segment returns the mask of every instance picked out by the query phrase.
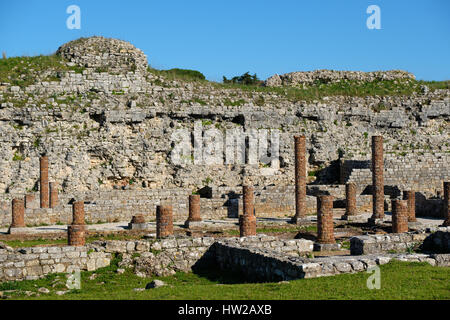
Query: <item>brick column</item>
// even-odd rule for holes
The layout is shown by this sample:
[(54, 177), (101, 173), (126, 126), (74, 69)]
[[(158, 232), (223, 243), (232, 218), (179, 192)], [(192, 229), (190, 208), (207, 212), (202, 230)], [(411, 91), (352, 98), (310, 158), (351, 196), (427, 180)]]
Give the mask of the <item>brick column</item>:
[(71, 246), (83, 246), (85, 245), (86, 227), (85, 225), (69, 225), (68, 228), (68, 245)]
[(32, 204), (31, 206), (32, 203), (35, 199), (35, 195), (33, 194), (26, 194), (25, 197), (25, 208), (31, 208)]
[(58, 206), (58, 183), (56, 182), (51, 182), (49, 183), (50, 193), (50, 208), (54, 208)]
[(443, 224), (443, 226), (450, 226), (450, 182), (444, 182), (444, 196), (443, 211), (443, 215), (445, 220)]
[(306, 218), (306, 181), (307, 177), (306, 170), (306, 138), (303, 134), (302, 136), (295, 136), (294, 139), (295, 167), (295, 214), (292, 220), (295, 223), (302, 219)]
[(343, 217), (344, 219), (350, 216), (354, 216), (357, 215), (356, 202), (356, 184), (351, 182), (346, 184), (346, 209), (345, 213)]
[(198, 222), (202, 221), (200, 214), (200, 195), (194, 194), (196, 195), (189, 195), (189, 214), (188, 221), (191, 221)]
[(239, 216), (239, 223), (240, 237), (251, 236), (257, 235), (256, 234), (256, 216), (254, 215), (245, 215), (245, 214)]
[(43, 155), (40, 159), (40, 207), (43, 208), (49, 208), (49, 191), (48, 170), (48, 157)]
[(158, 239), (173, 235), (173, 217), (172, 206), (170, 205), (160, 205), (156, 207), (156, 221), (157, 227), (156, 225), (157, 237)]
[(317, 225), (318, 233), (317, 242), (323, 244), (334, 244), (335, 242), (334, 234), (333, 215), (333, 196), (329, 195), (324, 195), (317, 197)]
[(84, 201), (77, 201), (73, 203), (72, 208), (73, 216), (73, 220), (72, 225), (84, 225), (85, 223), (85, 216), (84, 205)]
[(415, 205), (415, 191), (413, 190), (408, 190), (403, 192), (403, 200), (406, 200), (407, 202), (408, 222), (416, 222)]
[(85, 244), (86, 229), (85, 222), (84, 201), (75, 201), (72, 205), (73, 219), (72, 224), (68, 226), (68, 246), (84, 246)]
[(384, 171), (383, 156), (383, 136), (372, 136), (372, 177), (373, 207), (373, 214), (371, 220), (375, 221), (377, 219), (384, 219), (384, 180), (383, 175)]
[(12, 202), (12, 219), (11, 228), (21, 228), (25, 227), (24, 218), (24, 214), (25, 210), (24, 205), (24, 200), (20, 199), (13, 199)]
[(243, 214), (246, 215), (254, 215), (254, 188), (251, 186), (243, 186)]
[(406, 200), (392, 200), (392, 233), (401, 233), (408, 232), (408, 205)]
[(145, 219), (143, 215), (144, 214), (138, 214), (133, 216), (130, 223), (133, 224), (140, 224), (145, 223)]

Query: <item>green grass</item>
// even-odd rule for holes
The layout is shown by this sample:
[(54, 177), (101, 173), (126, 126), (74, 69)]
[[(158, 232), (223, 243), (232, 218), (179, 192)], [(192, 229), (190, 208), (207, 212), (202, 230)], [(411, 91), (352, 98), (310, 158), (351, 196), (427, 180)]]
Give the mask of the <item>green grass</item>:
[(307, 101), (320, 100), (324, 97), (329, 96), (356, 96), (360, 97), (371, 96), (391, 96), (410, 95), (414, 92), (421, 92), (420, 85), (427, 85), (431, 90), (440, 89), (450, 89), (450, 81), (432, 81), (400, 80), (392, 80), (390, 81), (377, 81), (369, 82), (343, 81), (335, 83), (319, 84), (311, 85), (305, 88), (295, 87), (268, 87), (252, 85), (226, 84), (215, 84), (217, 87), (227, 89), (238, 89), (249, 92), (274, 93), (294, 102), (299, 101)]
[[(315, 225), (310, 225), (310, 226), (288, 227), (265, 227), (257, 228), (257, 233), (269, 234), (274, 233), (284, 233), (311, 232), (317, 232), (317, 226)], [(230, 230), (224, 230), (224, 233), (230, 235), (239, 235), (239, 230), (236, 230), (232, 229)]]
[[(2, 242), (13, 248), (28, 247), (40, 246), (45, 245), (54, 245), (67, 244), (67, 239), (48, 239), (38, 238), (40, 239), (28, 240), (2, 240)], [(101, 235), (96, 235), (90, 236), (86, 238), (86, 243), (88, 243), (99, 240), (138, 240), (139, 238), (138, 236), (131, 234), (113, 234), (103, 235), (99, 234)]]
[[(96, 271), (98, 277), (94, 280), (88, 280), (93, 272), (82, 272), (81, 279), (81, 289), (70, 292), (62, 296), (57, 296), (54, 292), (63, 289), (65, 280), (64, 275), (52, 274), (41, 280), (4, 283), (0, 284), (0, 291), (9, 290), (21, 290), (13, 293), (8, 293), (12, 299), (137, 299), (185, 299), (200, 300), (215, 299), (222, 300), (245, 299), (398, 299), (450, 299), (450, 267), (434, 267), (425, 263), (411, 263), (394, 261), (381, 267), (381, 289), (369, 290), (366, 285), (369, 274), (364, 272), (353, 274), (345, 274), (332, 277), (326, 277), (294, 280), (287, 283), (249, 283), (240, 275), (222, 271), (210, 271), (204, 274), (184, 273), (178, 273), (169, 277), (139, 278), (129, 270), (122, 274), (115, 273), (117, 266), (117, 260), (110, 266)], [(133, 291), (134, 288), (144, 288), (147, 283), (155, 279), (164, 280), (168, 286), (139, 292)], [(28, 297), (24, 295), (24, 291), (36, 292), (39, 287), (46, 287), (52, 291), (48, 294), (42, 294), (38, 297)], [(50, 287), (53, 282), (55, 288)]]
[[(13, 57), (5, 59), (0, 59), (0, 82), (7, 82), (17, 86), (24, 87), (35, 83), (36, 80), (39, 73), (46, 70), (61, 71), (66, 71), (73, 70), (78, 73), (82, 72), (84, 68), (75, 66), (71, 67), (64, 64), (64, 60), (59, 56), (55, 55), (39, 55), (41, 56), (25, 57)], [(52, 79), (47, 80), (57, 80), (53, 76)]]
[(167, 70), (161, 70), (155, 69), (151, 67), (148, 67), (148, 71), (153, 74), (159, 76), (163, 77), (168, 80), (179, 80), (191, 82), (192, 81), (203, 81), (205, 80), (205, 76), (200, 72), (195, 70), (183, 69), (176, 68)]

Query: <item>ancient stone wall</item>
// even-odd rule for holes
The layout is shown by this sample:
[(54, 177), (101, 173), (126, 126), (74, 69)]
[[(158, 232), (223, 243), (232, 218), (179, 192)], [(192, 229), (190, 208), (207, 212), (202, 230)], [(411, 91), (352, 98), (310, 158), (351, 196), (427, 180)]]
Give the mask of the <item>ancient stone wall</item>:
[(266, 80), (264, 85), (273, 87), (284, 86), (296, 86), (304, 84), (325, 83), (331, 83), (348, 80), (352, 81), (369, 82), (383, 80), (408, 79), (415, 79), (414, 75), (405, 71), (400, 70), (378, 71), (371, 72), (351, 71), (339, 71), (322, 69), (324, 70), (320, 70), (299, 72), (293, 72), (280, 75), (276, 74)]
[[(117, 189), (140, 189), (160, 194), (160, 198), (176, 197), (170, 189), (184, 189), (182, 197), (207, 186), (219, 189), (223, 186), (234, 188), (247, 183), (259, 188), (266, 186), (289, 188), (295, 184), (294, 136), (305, 135), (307, 172), (310, 183), (327, 184), (339, 182), (339, 160), (346, 161), (341, 173), (341, 184), (352, 181), (363, 189), (370, 185), (370, 173), (357, 168), (362, 165), (370, 169), (370, 138), (375, 135), (383, 136), (385, 153), (385, 184), (393, 189), (415, 189), (428, 199), (435, 196), (443, 180), (449, 180), (450, 147), (448, 140), (450, 113), (450, 90), (436, 90), (408, 96), (364, 97), (326, 97), (320, 101), (293, 101), (276, 92), (247, 92), (237, 88), (225, 89), (204, 82), (195, 83), (163, 78), (146, 70), (147, 62), (141, 51), (122, 41), (96, 37), (77, 40), (62, 46), (58, 51), (68, 65), (79, 66), (79, 71), (44, 72), (50, 79), (38, 78), (34, 84), (21, 87), (6, 82), (0, 85), (0, 193), (23, 194), (37, 191), (39, 186), (39, 156), (48, 155), (48, 180), (60, 184), (60, 198), (82, 191), (109, 191)], [(279, 133), (279, 159), (272, 164), (193, 164), (193, 151), (185, 157), (186, 163), (177, 166), (172, 159), (175, 150), (172, 135), (183, 129), (184, 137), (191, 137), (198, 123), (203, 130), (217, 130), (225, 138), (227, 130), (236, 129), (248, 137), (267, 129)], [(284, 196), (273, 194), (265, 203), (255, 204), (256, 211), (286, 211), (295, 209), (288, 193), (288, 201), (279, 201)], [(105, 199), (105, 212), (98, 212), (98, 220), (119, 216), (124, 204), (118, 199)], [(391, 80), (389, 73), (372, 74), (367, 79), (359, 73), (347, 73), (365, 81), (381, 78)], [(211, 211), (226, 213), (219, 200), (210, 200)], [(409, 74), (393, 72), (391, 76), (411, 78)], [(223, 192), (216, 198), (233, 199), (232, 195)], [(174, 202), (185, 205), (186, 199)], [(112, 214), (106, 213), (111, 203)]]
[(0, 249), (0, 281), (17, 280), (34, 280), (50, 273), (61, 273), (65, 272), (70, 273), (74, 271), (81, 270), (93, 271), (99, 268), (110, 265), (111, 254), (102, 252), (90, 252), (88, 247), (68, 247), (43, 247), (23, 248), (15, 250)]
[(375, 235), (355, 236), (350, 239), (350, 250), (352, 255), (358, 255), (373, 254), (395, 252), (405, 252), (412, 249), (419, 244), (421, 244), (427, 236), (427, 233), (417, 232), (409, 232), (405, 233), (392, 234), (380, 235)]

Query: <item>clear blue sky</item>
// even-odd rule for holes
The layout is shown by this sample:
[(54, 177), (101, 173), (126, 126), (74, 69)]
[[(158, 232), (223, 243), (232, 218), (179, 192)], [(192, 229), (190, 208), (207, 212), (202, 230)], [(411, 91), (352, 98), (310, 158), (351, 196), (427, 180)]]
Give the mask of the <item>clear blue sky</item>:
[[(450, 80), (450, 0), (318, 0), (314, 1), (288, 0), (269, 1), (259, 0), (179, 0), (140, 1), (134, 0), (48, 1), (0, 0), (0, 51), (4, 51), (10, 56), (46, 54), (53, 53), (63, 43), (83, 36), (100, 35), (129, 41), (146, 53), (151, 66), (164, 69), (177, 67), (200, 70), (210, 80), (221, 81), (223, 75), (229, 77), (249, 71), (264, 79), (276, 73), (280, 74), (295, 71), (322, 69), (374, 71), (372, 70), (403, 69), (414, 73), (418, 79), (431, 80)], [(69, 30), (66, 26), (66, 8), (73, 3), (81, 8), (81, 30)], [(381, 8), (381, 30), (370, 30), (366, 27), (367, 7), (373, 4)]]

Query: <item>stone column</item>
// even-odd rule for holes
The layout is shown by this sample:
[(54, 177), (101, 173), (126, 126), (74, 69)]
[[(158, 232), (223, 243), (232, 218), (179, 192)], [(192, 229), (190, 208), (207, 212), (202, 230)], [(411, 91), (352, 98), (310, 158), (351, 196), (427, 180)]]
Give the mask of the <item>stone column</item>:
[(408, 232), (408, 204), (406, 200), (392, 200), (392, 232), (395, 233), (401, 233)]
[(13, 199), (12, 202), (12, 222), (10, 227), (13, 228), (23, 228), (25, 227), (24, 218), (24, 214), (25, 210), (24, 205), (24, 200), (20, 199)]
[(383, 156), (383, 136), (372, 136), (372, 177), (373, 207), (373, 212), (372, 216), (369, 220), (369, 222), (375, 223), (377, 219), (384, 219), (384, 180), (383, 175), (384, 171)]
[(295, 156), (295, 209), (295, 214), (292, 220), (293, 224), (294, 223), (300, 222), (306, 218), (306, 181), (307, 177), (306, 170), (306, 138), (303, 134), (302, 136), (295, 136), (294, 139), (295, 146), (294, 150)]
[(335, 244), (334, 232), (333, 217), (333, 196), (329, 195), (323, 195), (318, 197), (317, 198), (317, 228), (318, 232), (317, 243), (322, 244)]
[(43, 208), (49, 208), (49, 191), (48, 170), (48, 157), (43, 155), (40, 159), (40, 207)]
[(357, 215), (356, 202), (356, 184), (351, 182), (346, 184), (346, 209), (345, 213), (342, 218), (346, 220), (350, 219), (348, 218)]
[(157, 226), (156, 230), (157, 236), (158, 239), (173, 235), (173, 213), (172, 206), (170, 205), (160, 205), (156, 207), (156, 222)]
[(450, 226), (450, 182), (444, 182), (444, 196), (443, 211), (443, 215), (445, 220), (443, 224), (443, 226)]
[(84, 201), (75, 201), (72, 205), (73, 219), (72, 224), (68, 226), (68, 246), (84, 246), (85, 244), (86, 229), (85, 222)]
[(196, 194), (191, 194), (193, 195), (189, 195), (189, 214), (188, 218), (185, 222), (185, 226), (189, 228), (191, 226), (201, 223), (202, 220), (200, 214), (200, 195)]
[(240, 237), (253, 236), (257, 235), (256, 234), (256, 216), (254, 215), (247, 215), (243, 214), (245, 215), (240, 215), (239, 219), (239, 223)]
[(403, 192), (403, 200), (406, 200), (407, 202), (408, 222), (416, 222), (415, 203), (415, 191), (413, 190), (408, 190)]
[(50, 208), (54, 208), (58, 206), (58, 183), (56, 182), (51, 182), (49, 183), (50, 193)]

